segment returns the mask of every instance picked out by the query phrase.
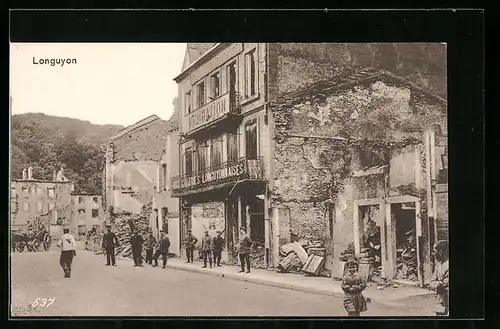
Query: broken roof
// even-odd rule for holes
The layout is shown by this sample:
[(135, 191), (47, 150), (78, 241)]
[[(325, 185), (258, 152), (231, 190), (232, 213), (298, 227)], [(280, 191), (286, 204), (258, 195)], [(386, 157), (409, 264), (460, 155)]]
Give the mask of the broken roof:
[(283, 100), (288, 101), (297, 101), (305, 97), (309, 96), (312, 92), (317, 93), (326, 93), (345, 88), (349, 88), (360, 84), (366, 82), (372, 81), (381, 78), (385, 78), (406, 86), (411, 89), (419, 93), (446, 105), (447, 100), (439, 96), (429, 92), (423, 88), (409, 81), (390, 72), (369, 67), (368, 67), (351, 71), (346, 74), (339, 75), (332, 78), (315, 83), (284, 95)]
[(117, 134), (110, 138), (110, 140), (113, 140), (123, 136), (137, 129), (146, 125), (148, 125), (159, 120), (161, 120), (157, 115), (153, 114), (153, 115), (147, 117), (135, 123), (120, 130)]

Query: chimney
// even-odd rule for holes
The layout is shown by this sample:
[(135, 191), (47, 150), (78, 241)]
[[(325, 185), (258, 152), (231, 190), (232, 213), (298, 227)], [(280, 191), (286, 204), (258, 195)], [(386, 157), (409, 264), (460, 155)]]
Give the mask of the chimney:
[(31, 180), (33, 179), (32, 172), (32, 167), (30, 167), (32, 166), (28, 167), (28, 179)]
[(27, 178), (27, 170), (26, 169), (27, 168), (23, 169), (22, 176), (23, 174), (23, 180), (26, 180)]

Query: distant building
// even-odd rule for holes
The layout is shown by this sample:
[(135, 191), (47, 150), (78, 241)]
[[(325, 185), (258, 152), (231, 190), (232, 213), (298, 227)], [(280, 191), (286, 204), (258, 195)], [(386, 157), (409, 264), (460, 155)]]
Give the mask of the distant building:
[(80, 193), (78, 194), (72, 194), (72, 215), (75, 220), (74, 222), (77, 226), (77, 232), (79, 237), (81, 238), (85, 236), (88, 230), (90, 230), (94, 226), (102, 227), (103, 223), (99, 216), (104, 212), (102, 201), (102, 195)]
[[(74, 189), (74, 185), (70, 182), (66, 180), (64, 181), (56, 178), (64, 178), (62, 170), (57, 175), (54, 171), (54, 179), (51, 181), (34, 179), (32, 167), (23, 170), (23, 179), (15, 179), (11, 181), (11, 224), (14, 229), (26, 225), (28, 220), (33, 223), (37, 219), (43, 217), (50, 218), (50, 225), (72, 225), (71, 199), (71, 193)], [(72, 231), (76, 232), (76, 228)]]

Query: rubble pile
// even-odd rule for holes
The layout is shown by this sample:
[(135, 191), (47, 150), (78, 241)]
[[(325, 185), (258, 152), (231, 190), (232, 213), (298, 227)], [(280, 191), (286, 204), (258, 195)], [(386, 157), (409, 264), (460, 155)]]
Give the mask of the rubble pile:
[(415, 281), (418, 279), (417, 266), (416, 241), (412, 234), (413, 230), (406, 233), (406, 242), (401, 249), (397, 248), (397, 278), (406, 280)]
[(250, 263), (252, 268), (262, 269), (266, 269), (265, 262), (265, 249), (264, 245), (257, 244), (254, 248), (251, 249), (250, 258)]
[[(152, 209), (152, 204), (150, 203), (143, 207), (140, 214), (121, 213), (115, 214), (114, 223), (112, 226), (112, 230), (117, 236), (120, 245), (116, 249), (116, 256), (131, 257), (131, 246), (130, 241), (132, 228), (136, 229), (145, 239), (149, 231), (149, 219)], [(98, 228), (94, 234), (89, 237), (86, 247), (87, 250), (91, 250), (98, 254), (103, 254), (102, 245), (102, 238), (105, 232), (105, 228)], [(145, 257), (145, 251), (143, 248), (143, 257)]]
[(326, 250), (323, 241), (316, 241), (303, 240), (291, 243), (284, 245), (280, 248), (280, 255), (281, 260), (277, 268), (277, 272), (284, 273), (288, 272), (293, 273), (297, 273), (302, 272), (306, 275), (328, 275), (327, 271), (325, 271), (324, 267), (326, 256)]

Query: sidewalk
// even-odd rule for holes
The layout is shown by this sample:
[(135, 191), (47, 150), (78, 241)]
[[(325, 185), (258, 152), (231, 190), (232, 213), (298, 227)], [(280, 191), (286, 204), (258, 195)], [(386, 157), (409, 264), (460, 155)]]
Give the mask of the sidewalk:
[[(252, 269), (251, 273), (238, 273), (239, 267), (228, 265), (223, 265), (222, 267), (206, 268), (202, 268), (202, 261), (196, 261), (193, 263), (186, 263), (184, 258), (170, 258), (166, 267), (193, 272), (211, 275), (242, 281), (300, 291), (342, 298), (344, 293), (341, 288), (341, 283), (330, 278), (320, 277), (307, 277), (298, 274), (282, 273), (278, 273), (274, 271), (261, 269)], [(382, 304), (412, 307), (422, 307), (419, 304), (431, 302), (434, 296), (434, 292), (424, 289), (415, 287), (401, 286), (397, 288), (386, 288), (382, 290), (377, 290), (376, 283), (372, 283), (363, 293), (365, 297)]]

